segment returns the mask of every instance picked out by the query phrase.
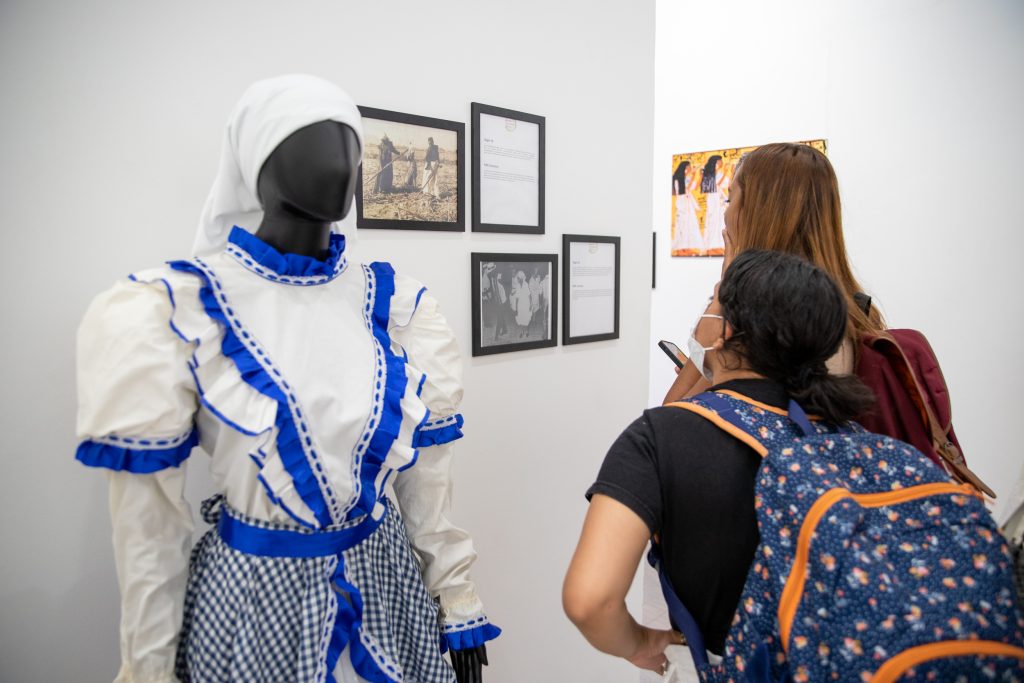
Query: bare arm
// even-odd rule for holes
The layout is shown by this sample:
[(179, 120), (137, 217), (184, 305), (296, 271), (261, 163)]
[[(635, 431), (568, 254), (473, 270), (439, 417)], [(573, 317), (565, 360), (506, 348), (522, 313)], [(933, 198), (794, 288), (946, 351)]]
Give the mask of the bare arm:
[(663, 399), (663, 405), (682, 400), (703, 392), (710, 388), (711, 384), (702, 377), (692, 363), (687, 362), (685, 366), (679, 370), (676, 378)]
[(563, 606), (569, 618), (594, 647), (605, 653), (625, 658), (638, 667), (660, 672), (665, 659), (663, 652), (667, 645), (681, 642), (681, 636), (673, 631), (662, 631), (639, 625), (627, 611), (625, 598), (650, 536), (647, 526), (632, 510), (612, 498), (598, 494), (593, 497), (576, 550), (563, 584)]

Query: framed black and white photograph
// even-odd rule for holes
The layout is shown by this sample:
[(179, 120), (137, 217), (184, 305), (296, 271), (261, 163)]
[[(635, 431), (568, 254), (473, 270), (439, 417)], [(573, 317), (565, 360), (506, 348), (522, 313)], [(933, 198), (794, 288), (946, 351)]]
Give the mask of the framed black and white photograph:
[(472, 107), (473, 162), (472, 167), (472, 231), (533, 234), (545, 234), (545, 117), (473, 102)]
[(364, 136), (364, 152), (361, 172), (356, 194), (358, 228), (396, 229), (439, 231), (465, 231), (464, 201), (465, 195), (464, 173), (465, 123), (450, 121), (360, 106)]
[(556, 346), (557, 342), (558, 267), (556, 254), (472, 253), (472, 356), (478, 356)]
[(563, 341), (565, 345), (615, 339), (619, 337), (620, 285), (620, 237), (579, 235), (563, 235), (563, 271), (564, 275), (563, 302)]

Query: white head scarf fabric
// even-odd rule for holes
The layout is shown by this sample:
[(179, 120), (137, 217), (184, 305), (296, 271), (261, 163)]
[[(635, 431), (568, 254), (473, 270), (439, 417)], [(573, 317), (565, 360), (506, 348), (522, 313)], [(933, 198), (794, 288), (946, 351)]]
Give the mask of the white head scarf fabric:
[[(193, 254), (200, 255), (218, 251), (224, 246), (232, 226), (239, 225), (254, 229), (262, 220), (262, 210), (257, 193), (258, 175), (264, 163), (277, 146), (295, 131), (312, 124), (329, 120), (341, 122), (356, 131), (361, 157), (363, 149), (363, 135), (359, 110), (347, 93), (326, 80), (308, 75), (287, 75), (256, 82), (247, 89), (234, 109), (226, 125), (218, 172), (204, 206), (193, 248)], [(355, 211), (350, 210), (347, 216), (332, 226), (335, 232), (342, 232), (342, 223), (350, 224)]]

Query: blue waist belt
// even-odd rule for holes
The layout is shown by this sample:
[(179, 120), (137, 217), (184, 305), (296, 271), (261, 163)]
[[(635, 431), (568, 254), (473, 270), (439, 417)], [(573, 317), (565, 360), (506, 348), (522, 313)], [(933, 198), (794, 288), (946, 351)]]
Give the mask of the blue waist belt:
[(337, 609), (326, 659), (326, 682), (334, 683), (333, 673), (341, 653), (350, 645), (350, 656), (356, 672), (363, 678), (374, 683), (390, 683), (397, 672), (392, 670), (390, 675), (384, 670), (393, 668), (382, 661), (379, 665), (364, 646), (359, 636), (363, 610), (363, 601), (357, 588), (346, 579), (343, 552), (357, 545), (369, 537), (380, 525), (387, 513), (387, 499), (382, 499), (386, 512), (377, 520), (368, 515), (359, 523), (345, 528), (311, 532), (285, 529), (269, 529), (256, 526), (235, 517), (227, 506), (223, 508), (217, 522), (218, 533), (226, 545), (243, 553), (266, 557), (307, 558), (337, 556), (338, 562), (330, 580), (339, 592), (347, 593), (347, 600), (337, 596)]

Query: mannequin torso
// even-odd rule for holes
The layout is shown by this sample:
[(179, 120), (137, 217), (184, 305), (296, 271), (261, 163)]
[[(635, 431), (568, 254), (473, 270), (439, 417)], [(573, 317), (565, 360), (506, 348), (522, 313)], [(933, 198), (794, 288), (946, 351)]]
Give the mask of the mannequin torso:
[[(416, 680), (449, 683), (453, 671), (438, 653), (438, 639), (449, 647), (458, 683), (477, 683), (487, 656), (482, 643), (501, 633), (487, 619), (468, 573), (474, 555), (471, 538), (444, 516), (450, 483), (451, 442), (460, 437), (461, 362), (454, 336), (426, 288), (383, 263), (348, 264), (344, 238), (331, 230), (350, 210), (360, 169), (362, 143), (358, 111), (343, 92), (312, 77), (283, 77), (253, 85), (229, 122), (220, 172), (204, 212), (200, 256), (132, 275), (95, 299), (79, 331), (79, 462), (108, 470), (115, 553), (122, 594), (122, 681), (144, 678), (207, 680), (229, 669), (236, 680), (363, 680)], [(188, 559), (193, 520), (184, 496), (183, 465), (198, 442), (211, 457), (211, 474), (220, 493), (202, 506), (211, 526)], [(259, 219), (224, 218), (260, 210)], [(160, 561), (139, 561), (140, 553)]]

